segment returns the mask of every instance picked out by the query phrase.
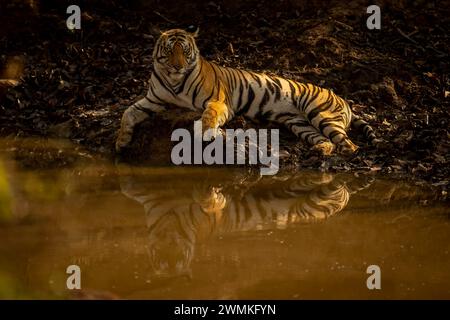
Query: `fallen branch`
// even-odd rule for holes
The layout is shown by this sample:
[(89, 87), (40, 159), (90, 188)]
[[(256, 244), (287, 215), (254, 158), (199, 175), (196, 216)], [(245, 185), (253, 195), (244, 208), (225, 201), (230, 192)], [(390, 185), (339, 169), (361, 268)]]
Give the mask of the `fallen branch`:
[(423, 49), (424, 49), (419, 43), (410, 37), (410, 35), (412, 35), (416, 33), (414, 32), (409, 35), (405, 34), (401, 29), (397, 28), (396, 28), (397, 30), (400, 34), (401, 35), (405, 38), (411, 42), (415, 44)]
[(154, 11), (154, 13), (163, 19), (167, 22), (173, 24), (177, 23), (176, 22), (172, 20), (169, 19), (160, 13), (156, 11)]

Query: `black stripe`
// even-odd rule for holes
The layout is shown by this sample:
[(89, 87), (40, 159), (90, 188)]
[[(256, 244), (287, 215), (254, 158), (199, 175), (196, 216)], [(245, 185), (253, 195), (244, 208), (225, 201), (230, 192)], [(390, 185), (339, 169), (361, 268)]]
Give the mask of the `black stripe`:
[(250, 85), (247, 97), (247, 101), (245, 105), (238, 111), (237, 115), (241, 115), (247, 113), (255, 97), (255, 94), (252, 87)]
[(226, 83), (229, 84), (230, 84), (231, 80), (230, 82), (229, 75), (226, 68), (220, 68), (219, 70), (221, 71), (226, 80)]
[(258, 210), (258, 212), (262, 220), (264, 220), (266, 218), (267, 214), (267, 212), (259, 199), (255, 199), (256, 206)]
[(156, 102), (152, 100), (146, 96), (144, 98), (151, 103), (154, 104), (165, 107), (165, 105), (161, 103)]
[(198, 90), (200, 85), (201, 87), (202, 83), (203, 85), (204, 79), (203, 77), (197, 84), (192, 94), (192, 106), (196, 107), (195, 106), (195, 100), (198, 94), (198, 91), (200, 91), (199, 89), (197, 92), (197, 88)]
[(329, 122), (338, 121), (342, 121), (342, 118), (339, 114), (338, 116), (327, 118), (322, 119), (319, 123), (319, 130), (323, 133), (325, 128), (329, 126), (335, 126), (335, 124)]
[(220, 84), (218, 80), (219, 80), (219, 77), (216, 70), (217, 68), (217, 66), (210, 64), (210, 66), (213, 72), (214, 76), (213, 83), (214, 81), (215, 87), (216, 87), (220, 89)]
[(153, 97), (157, 98), (159, 101), (164, 103), (165, 101), (159, 97), (156, 93), (153, 88), (153, 82), (149, 87), (149, 88), (151, 92)]
[(298, 107), (302, 91), (302, 87), (303, 88), (298, 82), (294, 81), (293, 81), (295, 85), (296, 85), (298, 90), (298, 94), (297, 94), (295, 103), (297, 106)]
[(228, 84), (231, 84), (227, 87), (229, 87), (231, 91), (235, 91), (234, 90), (236, 87), (236, 79), (235, 79), (233, 70), (227, 68), (227, 72), (229, 73), (229, 76), (231, 83)]
[[(315, 107), (307, 116), (310, 122), (312, 122), (312, 121), (319, 113), (324, 111), (330, 107), (332, 103), (332, 101), (328, 100), (324, 102)], [(310, 104), (311, 103), (307, 104), (310, 105)], [(313, 101), (312, 99), (311, 102)]]
[(296, 106), (301, 109), (300, 110), (304, 112), (306, 108), (306, 104), (309, 99), (311, 92), (312, 94), (311, 90), (309, 90), (308, 86), (306, 86), (304, 92), (300, 97), (299, 101), (301, 101), (306, 94), (305, 100), (304, 98), (303, 103), (300, 107), (300, 105)]
[(193, 80), (188, 89), (186, 92), (188, 95), (189, 93), (189, 92), (192, 87), (197, 80), (201, 74), (202, 73), (203, 65), (202, 60), (200, 63), (200, 69), (194, 80)]
[(153, 112), (152, 110), (145, 108), (136, 102), (133, 107), (139, 111), (146, 113), (147, 115), (151, 115)]
[(281, 87), (279, 85), (275, 84), (274, 86), (275, 94), (275, 101), (279, 101), (281, 97)]
[(293, 126), (303, 127), (306, 126), (310, 126), (310, 124), (309, 122), (305, 120), (297, 119), (293, 121), (290, 120), (292, 119), (288, 119), (284, 121), (289, 121), (289, 123), (287, 123), (287, 125), (290, 129)]
[(236, 89), (238, 82), (236, 78), (236, 74), (235, 74), (234, 70), (229, 70), (230, 73), (233, 81), (233, 85), (232, 92), (235, 88)]
[(266, 105), (270, 98), (270, 95), (267, 89), (265, 89), (263, 97), (259, 105), (258, 109), (261, 111), (262, 111), (265, 105)]
[(345, 135), (341, 132), (337, 130), (333, 130), (335, 131), (331, 132), (328, 138), (331, 140), (333, 140), (333, 138), (339, 135), (340, 135), (344, 136)]
[(165, 84), (161, 78), (160, 78), (155, 69), (154, 68), (154, 72), (153, 73), (158, 81), (161, 85), (163, 87), (175, 97), (176, 97), (175, 93), (173, 92), (172, 88), (169, 87), (165, 85)]
[(260, 87), (262, 87), (262, 84), (260, 79), (258, 75), (254, 74), (253, 72), (249, 72), (252, 77), (256, 80)]
[(281, 91), (282, 85), (278, 78), (274, 77), (273, 79), (276, 84), (277, 84)]
[(296, 99), (295, 98), (296, 95), (295, 88), (291, 81), (289, 79), (288, 82), (291, 92), (291, 99), (292, 103), (295, 103)]
[(177, 94), (181, 93), (184, 89), (184, 87), (188, 79), (192, 73), (195, 68), (195, 67), (189, 71), (188, 72), (185, 76), (185, 77), (181, 85), (180, 86), (175, 92)]
[(267, 86), (271, 93), (272, 94), (276, 93), (275, 92), (275, 90), (274, 86), (269, 78), (267, 78), (266, 81)]
[(235, 203), (235, 209), (236, 207), (235, 214), (236, 218), (235, 220), (236, 224), (235, 227), (238, 227), (239, 226), (240, 218), (240, 203), (241, 202), (237, 201)]
[(320, 205), (312, 200), (313, 199), (307, 198), (305, 202), (306, 203), (310, 206), (308, 207), (311, 207), (315, 210), (311, 213), (320, 212), (325, 213), (329, 211), (326, 206)]
[(238, 102), (236, 108), (236, 110), (239, 110), (240, 106), (241, 108), (242, 98), (244, 87), (245, 86), (241, 85), (239, 87), (239, 93)]
[(174, 36), (175, 40), (175, 41), (180, 39), (185, 40), (187, 39), (186, 35), (181, 33), (178, 33), (174, 35), (173, 34), (172, 39)]
[(301, 138), (309, 143), (312, 143), (312, 141), (310, 142), (308, 141), (311, 136), (315, 136), (320, 135), (316, 132), (304, 132), (300, 133), (300, 135)]
[[(210, 100), (213, 95), (214, 91), (214, 87), (213, 87), (209, 96), (203, 101), (202, 108), (205, 109), (206, 107), (206, 103)], [(219, 89), (220, 91), (220, 88)]]
[(247, 197), (243, 197), (241, 201), (242, 206), (244, 210), (244, 217), (245, 221), (251, 220), (252, 214), (249, 204), (247, 200)]
[(267, 89), (265, 89), (264, 94), (259, 104), (257, 113), (255, 115), (255, 119), (259, 120), (266, 119), (270, 119), (270, 118), (273, 113), (271, 110), (266, 110), (264, 113), (263, 110), (264, 106), (266, 105), (270, 98), (270, 97), (269, 93)]
[(318, 96), (319, 96), (320, 92), (319, 88), (315, 86), (313, 86), (313, 89), (311, 97), (309, 99), (309, 103), (308, 101), (305, 105), (305, 110), (315, 101)]
[[(298, 117), (298, 114), (290, 112), (281, 112), (277, 114), (276, 115), (274, 120), (277, 121), (281, 118), (287, 116)], [(285, 119), (284, 121), (285, 121), (289, 119)]]
[(237, 69), (235, 70), (241, 74), (242, 81), (243, 80), (245, 83), (247, 89), (249, 85), (247, 78), (246, 79), (245, 75), (241, 70)]

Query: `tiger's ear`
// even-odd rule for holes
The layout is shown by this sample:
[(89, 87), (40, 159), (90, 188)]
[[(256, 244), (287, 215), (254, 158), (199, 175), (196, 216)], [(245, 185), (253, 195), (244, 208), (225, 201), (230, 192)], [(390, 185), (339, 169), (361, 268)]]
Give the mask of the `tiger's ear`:
[(189, 32), (195, 39), (198, 36), (199, 32), (199, 27), (193, 26), (192, 25), (187, 28), (187, 32)]

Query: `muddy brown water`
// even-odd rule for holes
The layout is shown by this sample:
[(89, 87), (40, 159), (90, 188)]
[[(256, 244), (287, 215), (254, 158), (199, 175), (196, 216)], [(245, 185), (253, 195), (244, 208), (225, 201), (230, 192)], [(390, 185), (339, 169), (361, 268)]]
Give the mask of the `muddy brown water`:
[[(173, 299), (316, 299), (375, 299), (450, 298), (450, 223), (448, 202), (443, 202), (433, 190), (384, 177), (313, 172), (285, 173), (262, 178), (243, 169), (183, 167), (140, 167), (97, 159), (80, 148), (63, 141), (21, 139), (0, 141), (0, 298), (15, 299), (41, 298), (62, 299), (74, 298)], [(77, 264), (81, 270), (81, 290), (68, 290), (66, 267)], [(381, 272), (381, 289), (368, 290), (366, 283), (369, 265), (379, 265)]]

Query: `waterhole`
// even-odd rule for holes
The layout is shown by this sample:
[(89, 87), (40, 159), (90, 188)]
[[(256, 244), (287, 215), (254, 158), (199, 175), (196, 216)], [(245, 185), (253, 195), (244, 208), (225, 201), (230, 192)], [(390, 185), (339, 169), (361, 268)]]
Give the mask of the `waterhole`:
[[(230, 168), (133, 166), (109, 159), (100, 159), (67, 142), (50, 140), (19, 139), (0, 141), (0, 299), (48, 298), (195, 299), (381, 299), (450, 298), (450, 224), (448, 204), (437, 191), (414, 183), (361, 173), (337, 174), (306, 171), (295, 172), (281, 172), (274, 176), (262, 176), (248, 169)], [(69, 290), (66, 285), (69, 265), (79, 265), (81, 290)], [(369, 290), (366, 283), (368, 277), (367, 268), (372, 265), (379, 265), (381, 289)]]

